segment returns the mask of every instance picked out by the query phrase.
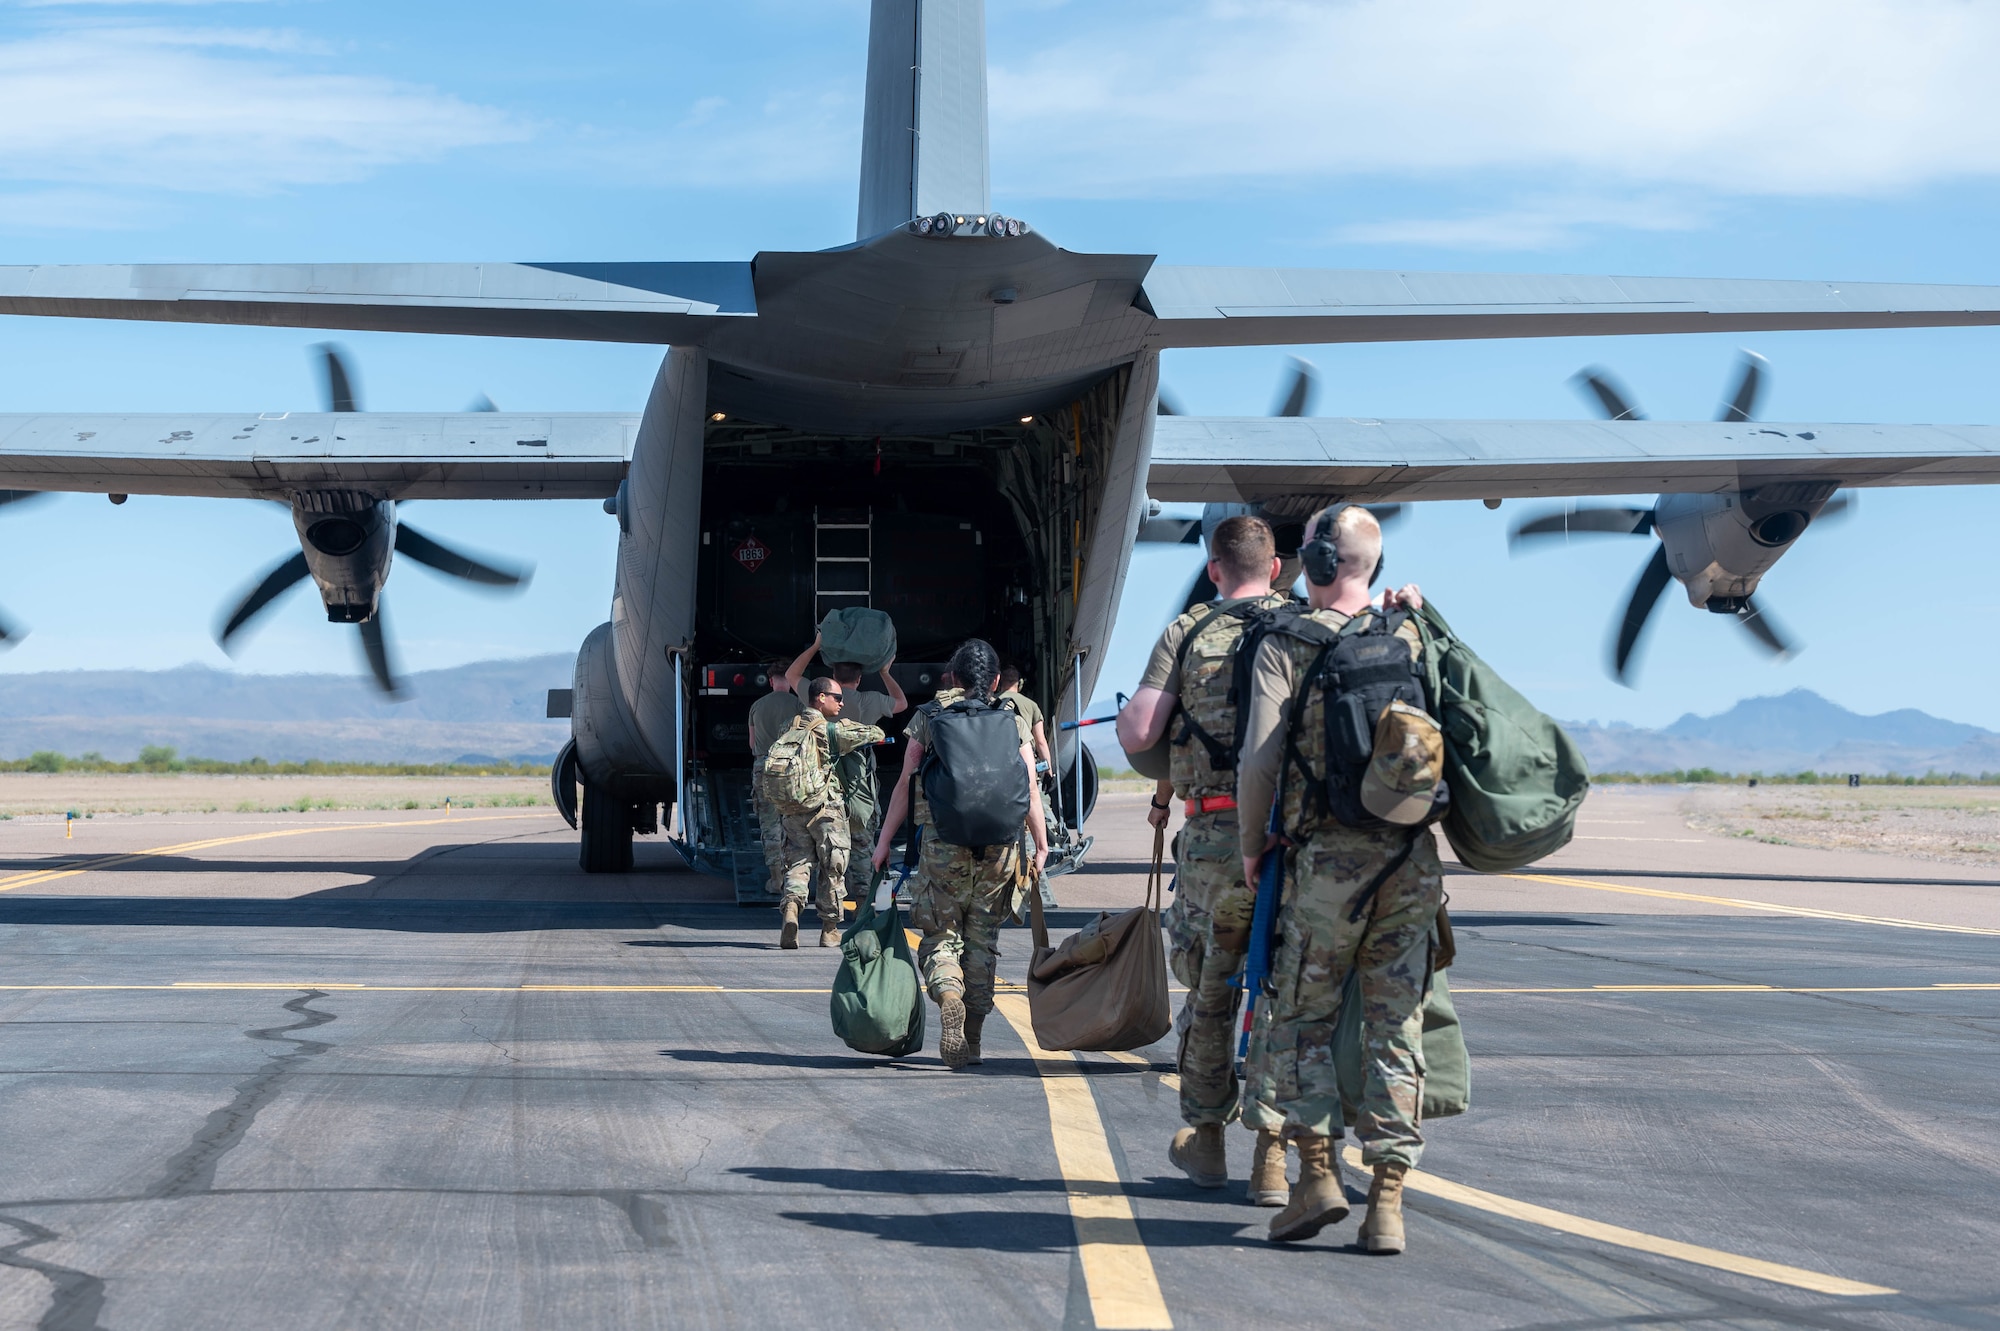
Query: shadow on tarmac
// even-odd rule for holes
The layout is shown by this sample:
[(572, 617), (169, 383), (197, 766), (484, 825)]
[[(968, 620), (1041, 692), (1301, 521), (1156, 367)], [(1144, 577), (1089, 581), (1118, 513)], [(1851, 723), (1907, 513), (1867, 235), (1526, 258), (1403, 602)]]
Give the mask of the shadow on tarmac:
[[(774, 1050), (721, 1050), (688, 1048), (660, 1050), (660, 1056), (682, 1062), (793, 1069), (874, 1071), (881, 1070), (938, 1072), (943, 1068), (936, 1055), (921, 1051), (896, 1059), (864, 1054), (831, 1055), (792, 1053)], [(953, 1074), (959, 1077), (1036, 1077), (1040, 1075), (1032, 1059), (988, 1056), (977, 1066)]]
[[(1071, 1252), (1076, 1246), (1076, 1231), (1068, 1213), (1039, 1213), (987, 1210), (880, 1215), (857, 1212), (780, 1212), (783, 1219), (835, 1231), (864, 1234), (878, 1240), (932, 1248), (971, 1249), (1022, 1254)], [(1219, 1246), (1271, 1247), (1260, 1237), (1244, 1232), (1247, 1222), (1150, 1219), (1138, 1222), (1142, 1239), (1148, 1248), (1213, 1248)]]

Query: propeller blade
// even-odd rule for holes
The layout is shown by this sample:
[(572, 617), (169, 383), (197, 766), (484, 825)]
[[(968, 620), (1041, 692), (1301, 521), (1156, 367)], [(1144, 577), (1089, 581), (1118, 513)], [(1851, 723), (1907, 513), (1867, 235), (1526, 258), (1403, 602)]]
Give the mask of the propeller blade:
[(360, 410), (344, 348), (332, 343), (316, 344), (314, 349), (320, 356), (325, 380), (323, 399), (326, 411), (334, 413), (354, 413)]
[(379, 598), (375, 614), (357, 625), (366, 657), (375, 681), (381, 691), (393, 699), (400, 699), (402, 692), (391, 668), (384, 630), (382, 604)]
[(22, 638), (26, 636), (26, 631), (19, 628), (9, 619), (0, 614), (0, 649), (8, 648), (14, 645)]
[(1816, 523), (1832, 519), (1839, 519), (1851, 516), (1858, 508), (1858, 497), (1849, 491), (1838, 491), (1823, 506), (1813, 520)]
[(408, 525), (398, 523), (393, 543), (397, 552), (447, 575), (478, 583), (501, 586), (519, 586), (527, 580), (531, 570), (516, 571), (495, 567), (473, 559), (424, 535)]
[(1619, 629), (1613, 656), (1613, 676), (1621, 683), (1629, 683), (1626, 677), (1627, 666), (1663, 591), (1672, 579), (1665, 546), (1656, 549), (1634, 585)]
[(1530, 538), (1587, 534), (1649, 535), (1653, 528), (1653, 511), (1611, 506), (1571, 506), (1523, 522), (1510, 532), (1509, 543), (1511, 548)]
[(478, 413), (490, 413), (499, 411), (497, 406), (489, 396), (482, 392), (476, 396), (468, 407), (468, 411)]
[(29, 490), (0, 490), (0, 507), (24, 501), (39, 499), (45, 496), (45, 492)]
[(1610, 420), (1644, 420), (1644, 415), (1633, 405), (1628, 391), (1603, 368), (1592, 366), (1578, 372), (1570, 381), (1581, 392), (1587, 392), (1600, 409), (1603, 416)]
[(1163, 389), (1156, 394), (1156, 410), (1158, 415), (1165, 416), (1177, 416), (1186, 414), (1178, 400)]
[(217, 633), (217, 643), (227, 649), (231, 638), (248, 622), (280, 595), (310, 575), (305, 554), (301, 551), (286, 558), (272, 568), (244, 598)]
[(1725, 422), (1743, 422), (1755, 419), (1757, 405), (1769, 365), (1764, 357), (1748, 350), (1740, 352), (1738, 380), (1734, 391), (1724, 404), (1718, 420)]
[(1774, 623), (1754, 603), (1752, 599), (1746, 598), (1742, 609), (1737, 612), (1737, 619), (1752, 635), (1756, 640), (1780, 660), (1789, 658), (1796, 651), (1789, 641), (1780, 633)]
[(1300, 417), (1308, 414), (1311, 399), (1317, 386), (1317, 370), (1311, 363), (1295, 357), (1290, 359), (1290, 378), (1286, 390), (1271, 414), (1280, 417)]
[(1398, 503), (1366, 505), (1368, 512), (1375, 517), (1380, 526), (1387, 527), (1399, 522), (1405, 515), (1405, 505)]

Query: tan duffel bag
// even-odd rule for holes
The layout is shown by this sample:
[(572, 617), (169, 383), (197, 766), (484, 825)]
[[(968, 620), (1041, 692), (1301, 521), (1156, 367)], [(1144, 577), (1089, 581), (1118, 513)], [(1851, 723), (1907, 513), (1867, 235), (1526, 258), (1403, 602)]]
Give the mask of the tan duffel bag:
[(1058, 947), (1051, 948), (1037, 884), (1029, 892), (1034, 946), (1027, 985), (1033, 1030), (1038, 1044), (1049, 1050), (1134, 1050), (1156, 1042), (1172, 1027), (1166, 960), (1160, 925), (1164, 832), (1157, 829), (1145, 905), (1119, 914), (1104, 913)]

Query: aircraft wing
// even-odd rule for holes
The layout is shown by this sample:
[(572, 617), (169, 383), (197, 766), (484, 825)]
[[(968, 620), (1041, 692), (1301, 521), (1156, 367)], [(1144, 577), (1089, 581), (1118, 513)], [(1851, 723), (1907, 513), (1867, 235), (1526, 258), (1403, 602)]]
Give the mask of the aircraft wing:
[(352, 489), (394, 499), (594, 498), (612, 495), (625, 475), (640, 421), (636, 415), (467, 413), (424, 415), (371, 412), (334, 414), (142, 415), (0, 415), (0, 488), (122, 494), (283, 498), (293, 490)]
[(1395, 271), (1155, 266), (1143, 283), (1143, 294), (1157, 320), (1149, 342), (1160, 348), (1634, 334), (2000, 325), (2000, 287), (1772, 280), (1399, 272)]
[(0, 314), (31, 315), (666, 344), (695, 341), (717, 321), (756, 315), (750, 262), (689, 262), (685, 263), (483, 263), (60, 265), (0, 267)]
[(1969, 426), (1608, 421), (1435, 421), (1257, 417), (1243, 418), (1160, 417), (1156, 422), (1146, 493), (1163, 502), (1263, 502), (1330, 497), (1373, 502), (1672, 492), (1724, 492), (1782, 480), (1829, 480), (1844, 486), (2000, 484), (2000, 426)]

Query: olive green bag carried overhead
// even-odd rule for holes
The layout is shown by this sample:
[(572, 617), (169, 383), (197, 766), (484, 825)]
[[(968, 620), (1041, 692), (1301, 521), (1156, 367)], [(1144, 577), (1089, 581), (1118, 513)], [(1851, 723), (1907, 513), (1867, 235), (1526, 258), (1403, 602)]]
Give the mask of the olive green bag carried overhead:
[(1491, 873), (1511, 872), (1546, 856), (1571, 841), (1577, 812), (1589, 788), (1588, 766), (1580, 750), (1560, 725), (1530, 704), (1456, 636), (1434, 607), (1426, 603), (1416, 617), (1426, 643), (1425, 672), (1431, 710), (1442, 726), (1450, 807), (1442, 822), (1446, 837), (1457, 859), (1474, 870)]

